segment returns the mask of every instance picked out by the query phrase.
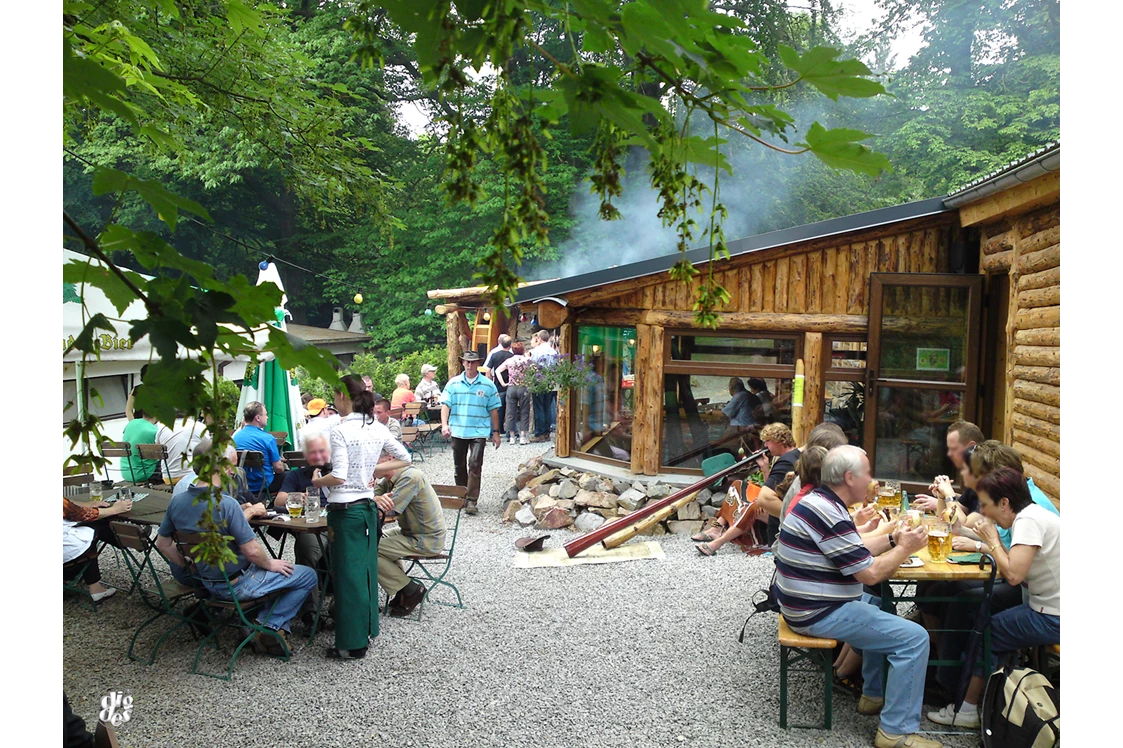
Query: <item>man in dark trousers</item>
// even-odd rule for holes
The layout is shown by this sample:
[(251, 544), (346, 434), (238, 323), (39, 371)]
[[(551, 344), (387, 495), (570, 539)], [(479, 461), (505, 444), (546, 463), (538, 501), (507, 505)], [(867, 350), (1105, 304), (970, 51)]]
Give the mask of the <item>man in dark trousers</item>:
[(479, 355), (472, 350), (461, 355), (465, 369), (463, 373), (450, 379), (441, 395), (442, 434), (447, 438), (451, 436), (452, 440), (456, 485), (467, 487), (465, 512), (470, 515), (477, 514), (484, 451), (489, 437), (497, 450), (502, 442), (499, 421), (500, 399), (495, 385), (491, 380), (479, 373)]

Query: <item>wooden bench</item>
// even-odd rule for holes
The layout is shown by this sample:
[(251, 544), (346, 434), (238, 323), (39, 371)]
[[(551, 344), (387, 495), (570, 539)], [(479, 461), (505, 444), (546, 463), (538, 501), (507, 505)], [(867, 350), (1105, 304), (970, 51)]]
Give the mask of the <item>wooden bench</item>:
[[(837, 644), (836, 640), (815, 637), (796, 633), (791, 629), (782, 615), (779, 615), (778, 638), (780, 646), (780, 726), (784, 729), (788, 729), (788, 703), (787, 680), (789, 672), (808, 672), (821, 674), (824, 679), (824, 709), (823, 728), (830, 730), (832, 726), (833, 654)], [(810, 728), (819, 728), (820, 725), (800, 724), (791, 727)], [(806, 663), (812, 667), (792, 668), (799, 663)]]

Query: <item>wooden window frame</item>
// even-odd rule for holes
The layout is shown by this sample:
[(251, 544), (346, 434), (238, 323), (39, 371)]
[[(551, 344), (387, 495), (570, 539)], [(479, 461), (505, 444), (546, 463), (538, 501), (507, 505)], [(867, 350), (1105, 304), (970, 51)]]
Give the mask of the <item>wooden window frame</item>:
[[(823, 368), (823, 381), (866, 381), (868, 366), (857, 368), (834, 367), (833, 363)], [(843, 342), (859, 342), (867, 344), (867, 358), (869, 351), (868, 336), (864, 334), (828, 334), (823, 335), (823, 346), (822, 359), (829, 362), (833, 362), (833, 345), (834, 341)]]
[(799, 360), (803, 354), (803, 335), (798, 333), (778, 333), (765, 331), (721, 330), (712, 331), (687, 328), (667, 328), (664, 334), (665, 338), (663, 356), (664, 374), (696, 374), (700, 376), (758, 376), (762, 378), (795, 378), (795, 364), (763, 364), (759, 363), (707, 362), (671, 359), (672, 337), (679, 336), (737, 338), (758, 338), (778, 340), (791, 340), (795, 343), (793, 360)]

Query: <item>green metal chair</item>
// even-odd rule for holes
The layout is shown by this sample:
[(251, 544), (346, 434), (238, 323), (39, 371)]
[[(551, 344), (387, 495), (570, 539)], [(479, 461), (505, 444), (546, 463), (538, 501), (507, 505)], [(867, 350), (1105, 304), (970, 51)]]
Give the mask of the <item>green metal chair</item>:
[[(790, 726), (800, 728), (824, 728), (828, 730), (832, 729), (833, 657), (837, 642), (833, 639), (823, 639), (799, 634), (791, 630), (782, 615), (779, 618), (778, 636), (780, 647), (780, 711), (779, 720), (781, 728), (788, 729), (788, 675), (792, 672), (802, 672), (818, 674), (824, 678), (824, 716), (822, 725), (801, 724)], [(810, 667), (791, 667), (801, 663)]]
[[(737, 462), (737, 458), (733, 455), (729, 453), (722, 453), (705, 459), (700, 463), (704, 478), (716, 474), (733, 465)], [(711, 486), (711, 490), (717, 490), (721, 483), (720, 479)]]
[[(172, 539), (186, 562), (193, 579), (199, 580), (199, 587), (193, 594), (202, 601), (210, 632), (205, 636), (198, 647), (191, 672), (227, 681), (231, 680), (235, 663), (244, 648), (259, 634), (271, 635), (280, 642), (283, 654), (275, 657), (287, 662), (291, 657), (291, 652), (283, 639), (277, 633), (253, 620), (248, 614), (266, 605), (275, 606), (281, 591), (270, 593), (259, 598), (238, 600), (234, 593), (233, 586), (224, 566), (222, 570), (223, 578), (231, 593), (232, 601), (222, 600), (212, 597), (204, 586), (195, 562), (193, 549), (203, 541), (202, 533), (173, 533)], [(219, 649), (218, 634), (222, 628), (236, 629), (240, 624), (251, 632), (242, 639), (235, 649), (230, 659), (225, 676), (199, 671), (199, 661), (205, 648)]]
[[(110, 527), (118, 541), (126, 567), (142, 600), (155, 614), (140, 625), (132, 637), (127, 654), (130, 659), (148, 665), (153, 664), (161, 646), (173, 632), (191, 623), (191, 619), (175, 607), (178, 603), (193, 598), (192, 589), (173, 580), (162, 579), (151, 559), (154, 545), (149, 535), (149, 528), (126, 522), (111, 522)], [(134, 654), (137, 640), (146, 628), (168, 615), (176, 621), (175, 625), (158, 637), (148, 658), (140, 657)], [(144, 585), (146, 572), (153, 583), (149, 586)]]
[[(456, 514), (456, 519), (447, 548), (442, 553), (435, 556), (406, 556), (402, 559), (410, 562), (405, 574), (427, 587), (422, 605), (418, 606), (416, 620), (420, 620), (423, 606), (425, 602), (459, 608), (465, 608), (460, 591), (455, 585), (445, 579), (451, 569), (462, 511), (466, 503), (467, 488), (459, 486), (433, 485), (434, 490), (437, 494), (443, 509), (454, 510)], [(456, 594), (456, 604), (430, 599), (431, 593), (439, 584), (451, 589)], [(388, 598), (384, 609), (388, 614), (390, 606)], [(421, 571), (421, 575), (412, 574), (416, 568)]]

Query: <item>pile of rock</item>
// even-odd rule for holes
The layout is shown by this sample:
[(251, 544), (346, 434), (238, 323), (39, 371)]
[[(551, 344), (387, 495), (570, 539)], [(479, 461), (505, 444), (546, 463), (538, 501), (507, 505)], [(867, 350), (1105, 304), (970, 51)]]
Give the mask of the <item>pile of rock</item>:
[[(648, 501), (666, 497), (677, 489), (658, 482), (625, 481), (566, 467), (552, 468), (539, 456), (521, 465), (514, 484), (503, 497), (505, 504), (503, 522), (552, 530), (567, 528), (583, 533), (596, 529), (610, 519), (627, 515), (643, 507)], [(715, 517), (725, 496), (703, 490), (696, 500), (685, 505), (667, 521), (656, 524), (642, 534), (655, 536), (674, 533), (691, 535), (700, 531), (706, 519)]]

